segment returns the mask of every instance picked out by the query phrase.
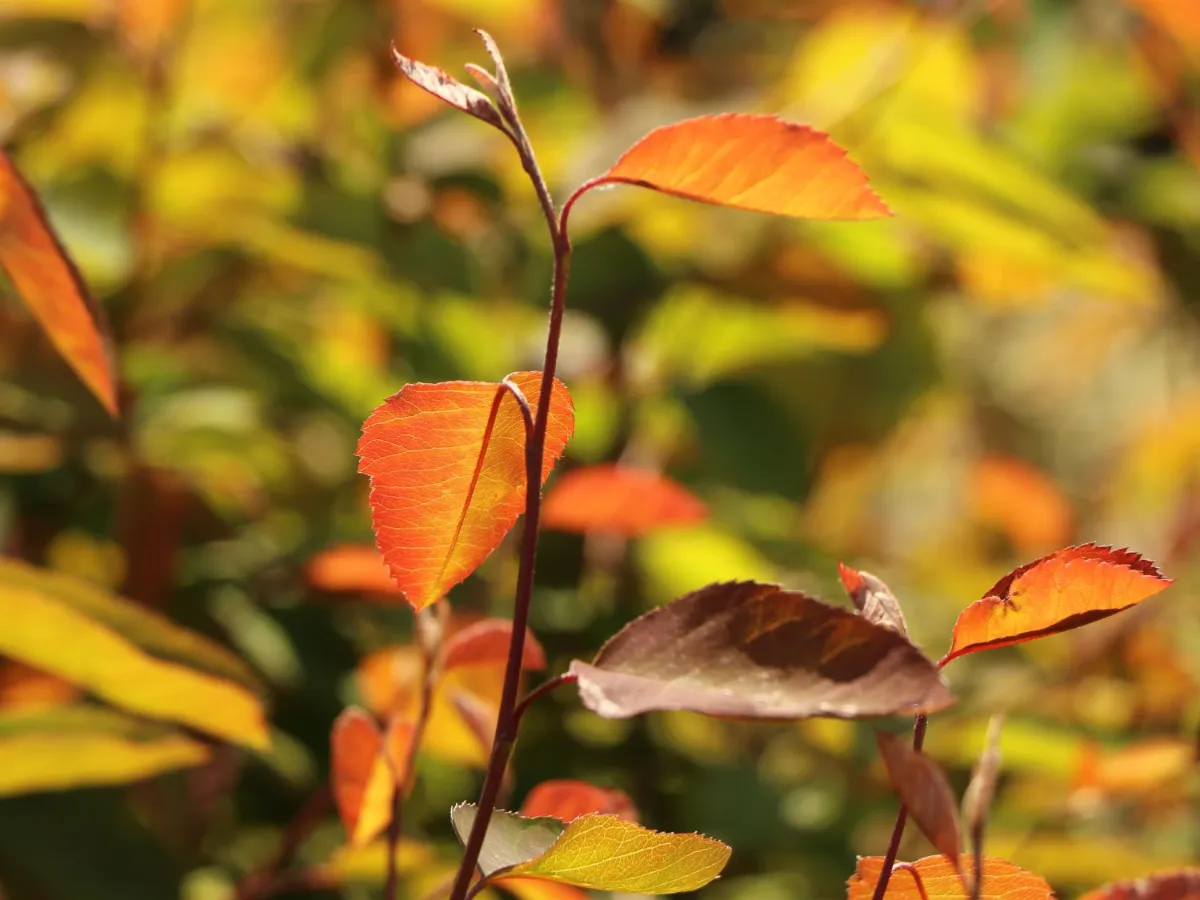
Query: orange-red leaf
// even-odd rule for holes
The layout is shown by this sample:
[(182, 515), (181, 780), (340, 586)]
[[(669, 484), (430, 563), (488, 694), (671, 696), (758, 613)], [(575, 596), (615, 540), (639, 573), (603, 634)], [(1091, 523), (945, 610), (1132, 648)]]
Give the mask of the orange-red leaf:
[(1200, 900), (1200, 868), (1191, 868), (1176, 871), (1160, 873), (1140, 879), (1114, 883), (1083, 895), (1079, 900)]
[(310, 585), (320, 590), (331, 592), (402, 596), (402, 591), (392, 576), (376, 547), (368, 545), (345, 544), (330, 548), (310, 558), (305, 567), (305, 575)]
[[(414, 610), (424, 609), (465, 578), (496, 548), (522, 511), (525, 499), (524, 422), (515, 398), (490, 382), (450, 382), (437, 384), (411, 383), (387, 400), (366, 421), (358, 448), (360, 471), (371, 479), (370, 502), (377, 543), (390, 570)], [(553, 387), (541, 476), (543, 481), (562, 452), (574, 426), (573, 410), (567, 389), (557, 380)], [(509, 377), (534, 405), (541, 382), (541, 372), (522, 372)]]
[(561, 779), (542, 782), (531, 790), (521, 807), (520, 814), (529, 817), (549, 816), (568, 822), (583, 815), (598, 813), (615, 816), (628, 821), (637, 822), (636, 808), (627, 794), (617, 789), (601, 788), (580, 780)]
[[(953, 865), (944, 856), (931, 856), (893, 870), (884, 900), (966, 900), (963, 883)], [(982, 897), (988, 900), (1053, 900), (1054, 896), (1048, 883), (1042, 878), (1002, 859), (983, 857)], [(859, 859), (855, 874), (849, 879), (847, 900), (871, 900), (882, 869), (883, 857), (866, 857)], [(965, 854), (960, 857), (961, 870), (970, 874), (974, 872), (974, 859)]]
[(877, 732), (876, 737), (891, 783), (917, 825), (934, 846), (948, 860), (957, 865), (960, 852), (960, 830), (957, 801), (943, 772), (931, 758), (912, 748), (906, 740), (884, 732)]
[[(481, 620), (451, 634), (446, 640), (443, 651), (442, 667), (444, 671), (464, 666), (481, 665), (502, 665), (506, 662), (512, 633), (512, 621), (490, 618)], [(527, 631), (522, 656), (522, 669), (537, 671), (545, 668), (546, 662), (544, 650), (531, 631)]]
[(814, 219), (864, 219), (888, 216), (892, 213), (868, 185), (865, 175), (827, 135), (808, 126), (787, 122), (771, 115), (727, 114), (694, 118), (656, 129), (631, 147), (612, 168), (594, 183), (628, 183), (703, 202), (767, 213)]
[(605, 464), (576, 469), (560, 477), (547, 495), (542, 509), (542, 520), (545, 527), (570, 532), (606, 532), (631, 537), (642, 535), (661, 527), (691, 523), (704, 519), (708, 513), (703, 503), (683, 487), (656, 472), (612, 464)]
[(496, 887), (515, 896), (521, 900), (588, 900), (591, 895), (575, 886), (540, 878), (528, 877), (530, 878), (510, 877), (497, 882)]
[(966, 608), (955, 623), (952, 645), (942, 663), (964, 654), (1013, 644), (1069, 630), (1116, 613), (1149, 598), (1171, 584), (1171, 580), (1162, 576), (1151, 562), (1128, 550), (1089, 544), (1063, 549), (1019, 568), (1002, 578), (983, 598)]
[(0, 151), (0, 264), (24, 302), (58, 351), (110, 414), (118, 415), (118, 401), (111, 342), (104, 313), (90, 296), (81, 277), (54, 233), (36, 196), (7, 155)]
[(385, 740), (372, 717), (361, 709), (351, 707), (343, 711), (335, 721), (331, 734), (331, 782), (335, 803), (351, 844), (359, 845), (367, 842), (386, 828), (391, 818), (395, 776), (386, 754)]

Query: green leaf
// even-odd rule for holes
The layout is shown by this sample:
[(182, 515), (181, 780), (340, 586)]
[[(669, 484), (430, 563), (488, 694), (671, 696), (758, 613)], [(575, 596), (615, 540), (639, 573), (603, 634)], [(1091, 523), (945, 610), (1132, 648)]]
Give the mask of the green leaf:
[[(716, 878), (730, 858), (731, 849), (719, 841), (697, 834), (672, 834), (656, 832), (614, 816), (595, 814), (578, 817), (568, 824), (550, 817), (528, 818), (497, 809), (491, 818), (480, 857), (480, 867), (487, 880), (497, 881), (510, 877), (534, 877), (594, 890), (648, 894), (666, 894), (699, 889)], [(473, 804), (461, 804), (451, 811), (452, 824), (464, 843), (478, 812)]]

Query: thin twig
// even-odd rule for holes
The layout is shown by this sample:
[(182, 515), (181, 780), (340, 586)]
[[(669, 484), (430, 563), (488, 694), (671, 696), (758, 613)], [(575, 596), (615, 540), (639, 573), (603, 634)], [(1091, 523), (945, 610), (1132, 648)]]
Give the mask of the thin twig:
[[(879, 879), (872, 900), (883, 900), (886, 893), (889, 880), (896, 860), (908, 817), (908, 809), (902, 802), (898, 811), (897, 818), (885, 856)], [(927, 723), (927, 716), (919, 715), (915, 719), (913, 741), (913, 749), (918, 751), (922, 749)]]
[(516, 706), (513, 713), (515, 724), (517, 728), (529, 706), (539, 698), (566, 684), (575, 684), (578, 680), (578, 676), (572, 673), (565, 673), (549, 679), (527, 693)]

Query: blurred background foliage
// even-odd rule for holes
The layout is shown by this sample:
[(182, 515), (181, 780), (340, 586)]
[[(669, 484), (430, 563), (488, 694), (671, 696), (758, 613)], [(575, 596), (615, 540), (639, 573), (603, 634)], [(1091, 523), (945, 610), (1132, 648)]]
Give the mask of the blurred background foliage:
[[(1135, 547), (1178, 581), (1162, 600), (1075, 633), (956, 662), (947, 672), (961, 702), (931, 722), (929, 747), (962, 789), (992, 712), (1009, 711), (989, 851), (1044, 875), (1065, 894), (1200, 858), (1200, 603), (1200, 8), (1187, 0), (877, 0), (0, 0), (0, 133), (113, 322), (122, 376), (123, 419), (109, 421), (8, 290), (0, 300), (0, 537), (4, 552), (118, 592), (232, 646), (269, 685), (273, 746), (265, 755), (181, 740), (181, 731), (93, 705), (71, 686), (9, 660), (0, 672), (0, 894), (9, 899), (221, 898), (275, 855), (284, 830), (327, 777), (329, 725), (346, 702), (395, 703), (407, 650), (381, 668), (379, 651), (410, 642), (412, 617), (353, 551), (330, 570), (309, 563), (325, 549), (371, 543), (364, 480), (354, 472), (357, 431), (371, 409), (409, 380), (489, 379), (540, 365), (551, 261), (539, 208), (505, 139), (403, 82), (389, 60), (388, 45), (454, 73), (484, 55), (471, 27), (488, 28), (504, 50), (539, 161), (560, 198), (653, 126), (725, 109), (776, 113), (828, 130), (866, 170), (897, 217), (874, 223), (801, 223), (710, 208), (623, 187), (588, 196), (571, 220), (576, 247), (560, 373), (575, 397), (578, 425), (563, 467), (615, 459), (668, 472), (707, 502), (709, 521), (627, 542), (546, 534), (532, 621), (555, 672), (641, 611), (715, 579), (771, 578), (840, 602), (838, 559), (880, 574), (901, 597), (914, 639), (937, 658), (958, 612), (1017, 563), (1084, 539)], [(767, 900), (841, 897), (856, 856), (882, 853), (896, 810), (866, 726), (827, 720), (766, 727), (660, 713), (630, 722), (600, 721), (562, 690), (531, 713), (516, 757), (509, 806), (547, 777), (579, 777), (628, 790), (652, 828), (705, 832), (733, 844), (733, 863), (705, 897)], [(405, 818), (409, 897), (421, 897), (456, 858), (446, 810), (476, 793), (482, 752), (454, 702), (441, 703)], [(346, 853), (341, 828), (318, 802), (293, 871), (322, 874), (329, 896), (379, 894), (383, 850)], [(515, 573), (511, 539), (450, 598), (458, 617), (509, 614)], [(88, 735), (39, 788), (15, 776), (65, 732)], [(484, 710), (500, 687), (497, 670), (455, 675)], [(901, 857), (931, 852), (911, 828)], [(139, 764), (129, 746), (160, 748)]]

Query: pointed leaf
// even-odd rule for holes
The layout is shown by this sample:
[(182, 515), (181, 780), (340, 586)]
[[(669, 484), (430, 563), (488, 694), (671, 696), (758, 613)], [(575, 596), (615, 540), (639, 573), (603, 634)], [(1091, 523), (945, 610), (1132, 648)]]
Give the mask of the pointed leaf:
[[(482, 665), (502, 665), (506, 662), (512, 635), (512, 621), (488, 618), (474, 623), (450, 635), (444, 644), (442, 666), (443, 671), (465, 666)], [(544, 650), (531, 631), (527, 631), (523, 648), (522, 669), (537, 671), (545, 668), (546, 662)]]
[(391, 820), (395, 778), (392, 766), (386, 757), (384, 738), (371, 715), (356, 707), (344, 709), (335, 721), (331, 734), (331, 786), (337, 808), (351, 844), (357, 846), (365, 844), (385, 829)]
[[(515, 814), (497, 810), (490, 821), (479, 863), (486, 878), (496, 880), (510, 876), (531, 876), (600, 891), (652, 894), (664, 894), (695, 890), (716, 878), (729, 860), (730, 848), (717, 840), (694, 834), (668, 834), (656, 832), (616, 817), (596, 814), (585, 815), (567, 824), (552, 818), (526, 819)], [(477, 812), (473, 804), (463, 804), (452, 810), (452, 822), (461, 840), (465, 840)]]
[(1177, 871), (1158, 873), (1144, 878), (1114, 883), (1085, 894), (1078, 900), (1200, 900), (1200, 868), (1190, 868)]
[(104, 312), (91, 297), (79, 273), (56, 236), (36, 195), (7, 155), (0, 150), (0, 264), (23, 301), (61, 355), (109, 413), (115, 417), (118, 413), (118, 399), (111, 338)]
[(1004, 577), (980, 600), (967, 607), (956, 621), (951, 648), (942, 663), (964, 654), (1017, 643), (1069, 630), (1122, 611), (1162, 591), (1173, 582), (1160, 574), (1153, 564), (1130, 550), (1089, 544), (1063, 549), (1019, 568)]
[(185, 724), (212, 735), (257, 749), (268, 747), (269, 735), (262, 703), (252, 690), (232, 678), (244, 674), (244, 666), (219, 646), (121, 598), (113, 597), (66, 576), (42, 571), (8, 559), (0, 562), (0, 653), (55, 675), (115, 705), (146, 716)]
[(962, 803), (962, 816), (974, 844), (973, 851), (977, 853), (982, 842), (983, 831), (993, 800), (1001, 762), (1000, 742), (1004, 715), (994, 715), (989, 722), (985, 745), (973, 773)]
[[(884, 900), (967, 900), (962, 881), (953, 865), (944, 856), (930, 856), (912, 863), (913, 871), (893, 870)], [(983, 861), (983, 897), (987, 900), (1054, 900), (1054, 895), (1046, 880), (1002, 859), (985, 857)], [(883, 857), (859, 858), (855, 874), (849, 879), (847, 900), (871, 900), (882, 869)], [(974, 861), (964, 854), (960, 859), (961, 869), (971, 875), (974, 871)]]
[[(496, 548), (522, 511), (525, 499), (524, 422), (513, 396), (502, 391), (497, 405), (498, 384), (483, 382), (450, 382), (438, 384), (411, 383), (386, 401), (366, 421), (358, 448), (360, 471), (371, 479), (370, 503), (378, 545), (396, 581), (415, 610), (424, 609), (465, 578)], [(574, 427), (573, 411), (567, 389), (557, 380), (553, 387), (542, 469), (543, 482), (561, 453)], [(541, 373), (525, 372), (509, 376), (528, 398), (535, 398), (541, 385)]]
[(475, 89), (458, 81), (441, 69), (411, 59), (401, 54), (393, 46), (392, 51), (394, 61), (402, 73), (416, 85), (447, 103), (507, 133), (506, 128), (497, 109), (486, 95)]
[(559, 478), (547, 495), (542, 510), (542, 521), (546, 528), (579, 533), (604, 532), (634, 537), (662, 527), (687, 524), (707, 518), (707, 511), (703, 503), (683, 487), (655, 472), (610, 464), (575, 469)]
[(698, 201), (773, 214), (816, 219), (863, 219), (883, 217), (892, 214), (869, 186), (860, 168), (822, 132), (769, 115), (727, 114), (695, 118), (653, 130), (630, 149), (594, 184), (629, 183)]
[(210, 759), (210, 749), (203, 743), (170, 726), (138, 719), (108, 708), (74, 705), (42, 710), (0, 712), (0, 796), (136, 782), (163, 772), (202, 765)]
[(520, 810), (522, 816), (530, 817), (549, 816), (569, 822), (583, 815), (594, 813), (617, 816), (628, 821), (637, 821), (637, 814), (633, 802), (625, 792), (615, 789), (597, 787), (586, 782), (572, 779), (561, 779), (542, 782), (533, 788), (527, 796)]
[(344, 544), (327, 549), (310, 558), (305, 566), (304, 574), (309, 584), (318, 590), (340, 593), (364, 593), (383, 597), (392, 596), (402, 598), (403, 594), (376, 547), (371, 545)]
[(957, 801), (948, 781), (936, 762), (918, 750), (914, 750), (906, 740), (884, 732), (876, 732), (876, 737), (892, 786), (917, 825), (938, 851), (957, 867), (960, 853), (960, 830)]
[(900, 604), (891, 591), (883, 581), (870, 573), (853, 569), (839, 562), (839, 575), (858, 612), (869, 621), (890, 628), (907, 638), (907, 627)]
[(577, 676), (582, 702), (599, 715), (618, 719), (653, 710), (689, 710), (719, 716), (784, 719), (818, 716), (853, 718), (934, 711), (953, 702), (934, 665), (904, 638), (847, 610), (831, 607), (804, 594), (753, 581), (713, 584), (635, 619), (604, 645), (591, 665), (575, 660), (569, 670)]

